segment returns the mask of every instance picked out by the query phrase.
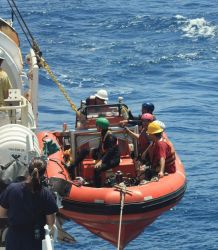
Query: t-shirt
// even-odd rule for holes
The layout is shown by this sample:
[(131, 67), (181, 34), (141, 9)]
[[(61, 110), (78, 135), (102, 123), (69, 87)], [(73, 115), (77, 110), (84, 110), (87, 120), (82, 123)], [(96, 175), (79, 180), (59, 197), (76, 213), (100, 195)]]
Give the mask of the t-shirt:
[(41, 226), (45, 226), (46, 221), (44, 216), (52, 214), (58, 211), (58, 207), (57, 207), (55, 199), (53, 195), (49, 189), (43, 186), (39, 193), (33, 194), (24, 182), (20, 183), (13, 183), (8, 186), (1, 196), (0, 205), (4, 208), (8, 210), (8, 215), (9, 225), (12, 226), (26, 225), (27, 227), (33, 225), (37, 221)]
[[(153, 169), (157, 169), (158, 165), (159, 167), (159, 162), (161, 158), (164, 158), (166, 160), (171, 155), (171, 151), (170, 147), (166, 142), (162, 141), (158, 141), (154, 143), (153, 143), (149, 149), (148, 148), (148, 153), (151, 163)], [(166, 172), (170, 173), (175, 172), (174, 166), (172, 166), (173, 168), (172, 170), (170, 166), (169, 170), (167, 166), (166, 165), (165, 170)]]

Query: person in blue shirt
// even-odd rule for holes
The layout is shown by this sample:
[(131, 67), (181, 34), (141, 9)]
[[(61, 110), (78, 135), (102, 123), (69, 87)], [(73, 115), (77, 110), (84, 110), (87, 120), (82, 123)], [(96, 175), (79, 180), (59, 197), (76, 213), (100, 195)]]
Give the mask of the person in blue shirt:
[(29, 165), (29, 176), (24, 182), (12, 183), (5, 189), (1, 195), (0, 202), (0, 218), (8, 217), (9, 228), (6, 237), (6, 250), (42, 250), (42, 239), (44, 239), (45, 234), (43, 225), (48, 224), (51, 230), (55, 222), (55, 214), (58, 210), (54, 196), (49, 189), (42, 184), (47, 164), (41, 157), (37, 157), (32, 159)]

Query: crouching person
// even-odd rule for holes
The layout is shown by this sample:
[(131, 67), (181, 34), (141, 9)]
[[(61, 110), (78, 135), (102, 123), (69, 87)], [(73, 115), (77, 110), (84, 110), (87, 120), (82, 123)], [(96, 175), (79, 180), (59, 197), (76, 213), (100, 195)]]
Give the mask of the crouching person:
[(0, 218), (8, 217), (9, 228), (6, 237), (6, 250), (42, 250), (42, 240), (45, 236), (44, 225), (48, 224), (51, 230), (55, 222), (55, 214), (58, 210), (55, 199), (53, 195), (48, 188), (43, 186), (41, 180), (43, 179), (47, 163), (39, 157), (32, 159), (29, 166), (29, 176), (26, 181), (17, 183), (10, 184), (3, 192), (0, 199)]
[(167, 173), (173, 173), (176, 171), (175, 162), (175, 152), (173, 148), (171, 148), (170, 143), (168, 143), (162, 135), (163, 129), (161, 126), (154, 121), (155, 122), (151, 122), (148, 126), (147, 133), (149, 138), (152, 142), (150, 146), (147, 151), (146, 156), (145, 158), (150, 161), (151, 168), (147, 172), (147, 179), (151, 178), (155, 176), (161, 178)]
[(100, 143), (98, 149), (94, 150), (93, 153), (93, 157), (95, 160), (99, 160), (95, 166), (94, 175), (94, 179), (96, 187), (101, 187), (101, 173), (109, 169), (116, 167), (120, 162), (120, 155), (117, 138), (113, 135), (109, 129), (109, 121), (105, 118), (101, 117), (96, 120), (97, 131), (101, 133), (101, 138)]

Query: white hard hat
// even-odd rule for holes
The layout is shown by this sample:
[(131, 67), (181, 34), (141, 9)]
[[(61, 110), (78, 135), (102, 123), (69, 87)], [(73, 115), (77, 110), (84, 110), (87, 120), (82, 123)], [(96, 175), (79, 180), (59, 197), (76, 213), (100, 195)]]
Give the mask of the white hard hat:
[(0, 59), (4, 59), (2, 60), (6, 59), (4, 57), (4, 53), (2, 49), (0, 49)]
[(100, 89), (102, 90), (97, 91), (97, 94), (96, 92), (95, 97), (98, 97), (99, 99), (108, 100), (108, 94), (106, 90)]
[(166, 129), (166, 126), (162, 121), (158, 120), (153, 121), (157, 124), (164, 130)]

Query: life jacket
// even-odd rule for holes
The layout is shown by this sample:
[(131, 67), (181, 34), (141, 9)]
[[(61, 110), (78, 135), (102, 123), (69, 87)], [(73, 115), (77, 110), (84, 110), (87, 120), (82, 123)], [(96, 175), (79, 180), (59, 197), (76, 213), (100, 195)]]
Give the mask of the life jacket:
[(170, 154), (168, 154), (166, 159), (165, 162), (165, 171), (169, 173), (174, 173), (176, 169), (175, 168), (175, 162), (176, 158), (175, 149), (172, 143), (169, 139), (165, 137), (164, 139), (163, 137), (164, 142), (169, 146), (170, 150)]
[[(111, 130), (107, 130), (107, 131), (103, 137), (101, 139), (101, 143), (100, 141), (99, 148), (100, 150), (103, 154), (106, 153), (104, 145), (106, 140), (107, 136), (112, 134), (112, 131)], [(112, 146), (118, 146), (118, 141), (116, 137), (116, 144)]]
[(138, 143), (139, 147), (139, 154), (141, 154), (146, 150), (149, 145), (150, 144), (148, 139), (147, 136), (146, 131), (147, 130), (143, 129), (140, 134), (139, 137)]

